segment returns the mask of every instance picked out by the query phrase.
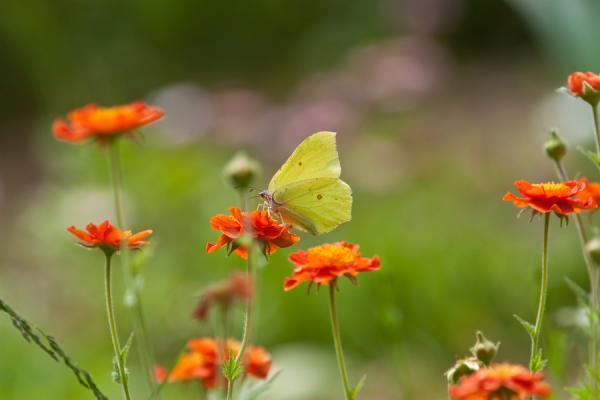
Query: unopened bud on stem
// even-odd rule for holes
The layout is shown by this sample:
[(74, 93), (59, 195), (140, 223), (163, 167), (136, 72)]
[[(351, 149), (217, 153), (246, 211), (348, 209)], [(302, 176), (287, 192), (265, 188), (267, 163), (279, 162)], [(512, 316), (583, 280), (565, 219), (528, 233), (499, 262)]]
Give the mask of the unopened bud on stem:
[(600, 237), (598, 236), (594, 236), (586, 243), (585, 248), (585, 249), (596, 264), (600, 265)]
[(479, 330), (476, 334), (477, 340), (476, 344), (470, 349), (474, 357), (475, 357), (485, 365), (489, 366), (495, 357), (497, 353), (500, 343), (495, 344), (487, 339)]
[(566, 145), (563, 140), (559, 137), (557, 132), (555, 130), (551, 130), (549, 134), (548, 138), (544, 144), (545, 151), (548, 156), (556, 162), (560, 162), (563, 157), (565, 156), (567, 149)]
[(252, 159), (242, 152), (240, 152), (235, 155), (225, 167), (224, 172), (225, 177), (230, 184), (237, 190), (244, 190), (249, 188), (251, 184), (260, 172), (260, 166), (258, 162)]

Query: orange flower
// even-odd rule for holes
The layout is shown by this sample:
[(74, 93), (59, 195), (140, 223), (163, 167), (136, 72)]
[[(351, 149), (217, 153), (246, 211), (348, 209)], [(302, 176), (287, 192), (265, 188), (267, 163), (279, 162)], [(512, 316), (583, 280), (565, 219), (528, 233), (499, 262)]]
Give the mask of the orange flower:
[(585, 182), (586, 186), (584, 190), (578, 193), (576, 197), (583, 201), (589, 201), (593, 202), (596, 206), (600, 205), (600, 183), (593, 182), (589, 182), (586, 178), (582, 178), (581, 181)]
[[(188, 341), (188, 352), (181, 356), (170, 374), (164, 368), (160, 367), (155, 368), (155, 376), (158, 381), (162, 381), (166, 379), (169, 383), (181, 381), (186, 381), (199, 380), (208, 388), (212, 388), (216, 387), (218, 383), (217, 374), (221, 374), (221, 366), (219, 361), (220, 355), (224, 353), (225, 359), (228, 359), (231, 351), (236, 357), (240, 348), (240, 343), (233, 339), (228, 339), (224, 349), (218, 349), (223, 343), (213, 338), (199, 338)], [(244, 366), (244, 371), (250, 376), (257, 379), (264, 379), (268, 376), (272, 363), (270, 356), (264, 348), (249, 346), (246, 350), (242, 362)]]
[(284, 289), (287, 292), (305, 281), (310, 281), (310, 286), (314, 283), (328, 285), (338, 277), (345, 276), (354, 282), (357, 275), (361, 272), (374, 271), (380, 269), (380, 261), (379, 257), (367, 258), (361, 256), (358, 245), (345, 242), (336, 242), (311, 248), (307, 251), (301, 250), (290, 255), (289, 259), (295, 266), (292, 278), (285, 278)]
[(532, 373), (521, 365), (501, 364), (496, 364), (478, 371), (461, 379), (458, 385), (452, 386), (448, 389), (452, 400), (485, 400), (500, 399), (521, 400), (531, 396), (548, 397), (551, 391), (549, 385), (543, 381), (543, 375), (540, 373)]
[(583, 210), (596, 208), (599, 206), (595, 202), (588, 197), (582, 199), (577, 196), (586, 189), (586, 181), (582, 179), (577, 181), (569, 181), (557, 183), (552, 182), (544, 183), (532, 184), (522, 180), (517, 181), (513, 184), (524, 197), (519, 197), (509, 192), (503, 196), (503, 201), (512, 201), (514, 205), (520, 208), (531, 207), (535, 212), (542, 213), (554, 212), (559, 216), (566, 216), (572, 213), (578, 213)]
[(71, 111), (67, 117), (67, 122), (59, 119), (55, 120), (53, 124), (53, 129), (54, 135), (57, 139), (69, 142), (76, 143), (92, 137), (105, 141), (115, 135), (128, 133), (135, 129), (145, 126), (161, 118), (165, 113), (158, 108), (149, 106), (142, 102), (132, 102), (134, 103), (110, 107), (100, 107), (94, 104), (87, 105), (82, 108)]
[(213, 305), (217, 304), (224, 308), (230, 307), (233, 302), (237, 300), (245, 302), (253, 296), (253, 286), (252, 282), (245, 274), (238, 272), (233, 272), (227, 281), (217, 283), (208, 287), (200, 297), (198, 304), (194, 312), (194, 316), (201, 321), (207, 317), (208, 313)]
[(279, 224), (276, 220), (271, 217), (267, 211), (260, 211), (242, 212), (237, 208), (229, 208), (231, 215), (218, 214), (210, 219), (211, 228), (222, 233), (215, 244), (207, 243), (206, 248), (207, 253), (211, 253), (225, 246), (231, 251), (243, 259), (247, 258), (248, 252), (246, 247), (238, 243), (237, 239), (241, 238), (244, 233), (249, 233), (258, 240), (265, 255), (269, 255), (275, 252), (279, 248), (289, 247), (299, 241), (300, 237), (294, 234), (289, 233), (288, 228), (284, 225)]
[[(594, 91), (600, 91), (600, 75), (592, 72), (574, 72), (568, 76), (567, 82), (568, 84), (568, 89), (571, 95), (578, 97), (583, 97), (588, 94), (587, 90), (591, 89)], [(588, 87), (586, 91), (586, 86)]]
[(130, 231), (123, 231), (114, 226), (109, 221), (105, 221), (97, 226), (91, 223), (86, 226), (86, 231), (82, 231), (71, 225), (67, 230), (75, 236), (80, 239), (80, 244), (85, 247), (92, 248), (100, 248), (106, 253), (113, 253), (123, 247), (126, 247), (131, 250), (136, 250), (148, 243), (145, 239), (152, 234), (153, 230), (145, 230), (134, 234)]

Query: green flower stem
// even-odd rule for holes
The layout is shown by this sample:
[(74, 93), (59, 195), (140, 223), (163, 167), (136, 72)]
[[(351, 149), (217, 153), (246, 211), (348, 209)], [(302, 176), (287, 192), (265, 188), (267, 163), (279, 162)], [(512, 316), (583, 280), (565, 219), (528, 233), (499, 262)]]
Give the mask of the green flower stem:
[[(131, 292), (134, 298), (134, 324), (136, 336), (139, 340), (138, 353), (147, 382), (151, 390), (154, 388), (154, 382), (152, 374), (152, 366), (154, 362), (153, 352), (149, 343), (139, 286), (135, 281), (135, 277), (131, 268), (130, 257), (128, 251), (123, 251), (122, 260), (124, 279), (127, 287)], [(109, 144), (109, 160), (113, 190), (115, 212), (117, 220), (117, 224), (120, 229), (126, 229), (123, 210), (121, 192), (122, 194), (122, 173), (118, 145), (118, 139), (112, 139)], [(126, 242), (122, 246), (126, 248)]]
[[(251, 296), (246, 302), (246, 307), (244, 321), (242, 341), (241, 342), (239, 351), (235, 359), (235, 363), (241, 363), (246, 349), (249, 343), (251, 331), (251, 323), (253, 316), (253, 301)], [(253, 264), (253, 250), (254, 244), (252, 241), (252, 245), (248, 248), (247, 271), (247, 277), (250, 282), (254, 283), (255, 279), (255, 274)], [(231, 400), (234, 383), (233, 381), (228, 381), (227, 394), (227, 400)]]
[(595, 133), (596, 155), (600, 157), (600, 125), (598, 115), (598, 108), (597, 104), (591, 104), (592, 111), (595, 131)]
[(349, 386), (344, 355), (338, 322), (335, 299), (336, 283), (334, 282), (330, 282), (329, 287), (329, 305), (330, 315), (334, 344), (343, 385), (346, 400), (354, 400), (351, 388)]
[(542, 271), (539, 302), (532, 340), (530, 363), (530, 369), (534, 370), (534, 361), (536, 358), (540, 349), (540, 339), (544, 314), (546, 306), (547, 293), (548, 287), (548, 238), (549, 224), (551, 213), (549, 212), (544, 214), (544, 236), (543, 243), (542, 266)]
[[(220, 305), (217, 315), (217, 321), (215, 324), (218, 328), (220, 325), (220, 332), (216, 332), (217, 341), (218, 343), (220, 338), (220, 346), (218, 346), (218, 365), (224, 365), (224, 362), (227, 356), (227, 343), (229, 332), (228, 326), (229, 316), (229, 305)], [(226, 393), (227, 387), (227, 381), (225, 378), (224, 374), (217, 374), (217, 387), (222, 388), (224, 394)]]
[(121, 347), (118, 334), (114, 312), (112, 296), (111, 267), (112, 254), (106, 253), (105, 272), (105, 294), (106, 308), (108, 320), (115, 358), (120, 376), (120, 382), (123, 390), (124, 398), (127, 400), (131, 399), (128, 386), (128, 378), (125, 371), (125, 367), (123, 364), (123, 360), (120, 354), (121, 352)]
[(226, 398), (227, 400), (231, 400), (233, 398), (232, 395), (233, 386), (233, 382), (232, 382), (228, 380), (227, 387)]
[[(244, 321), (242, 341), (241, 342), (239, 351), (235, 359), (235, 363), (237, 364), (241, 363), (243, 356), (248, 345), (251, 331), (251, 323), (253, 315), (253, 300), (251, 296), (246, 302), (246, 307)], [(253, 262), (254, 245), (255, 247), (254, 239), (251, 239), (248, 246), (247, 269), (247, 278), (253, 285), (255, 281), (255, 274)], [(232, 400), (234, 381), (227, 380), (227, 400)], [(240, 190), (240, 193), (242, 212), (246, 211), (247, 205), (247, 200), (244, 192)], [(251, 226), (246, 226), (246, 231), (252, 236)], [(247, 222), (246, 225), (250, 225)]]
[[(598, 270), (594, 265), (594, 263), (585, 247), (588, 240), (588, 236), (580, 214), (574, 214), (575, 223), (585, 264), (590, 282), (590, 305), (592, 317), (590, 321), (591, 337), (588, 351), (589, 363), (594, 372), (597, 370), (598, 360), (598, 321), (596, 316), (600, 305), (599, 292)], [(560, 180), (565, 181), (569, 179), (562, 162), (558, 161), (555, 163), (558, 176)], [(597, 379), (592, 379), (592, 391), (595, 397), (598, 394)]]

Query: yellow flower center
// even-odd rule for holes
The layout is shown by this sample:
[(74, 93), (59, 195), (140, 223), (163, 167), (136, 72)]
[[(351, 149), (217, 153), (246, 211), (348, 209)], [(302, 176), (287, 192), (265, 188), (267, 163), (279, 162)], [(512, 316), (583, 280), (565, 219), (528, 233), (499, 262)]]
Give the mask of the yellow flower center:
[(131, 120), (135, 115), (131, 108), (126, 106), (121, 107), (99, 108), (93, 112), (90, 116), (90, 122), (95, 125), (99, 125), (112, 124), (119, 120)]
[(331, 244), (326, 244), (321, 246), (315, 247), (309, 250), (308, 255), (308, 268), (319, 268), (325, 266), (337, 266), (341, 267), (353, 264), (358, 256), (356, 252), (351, 248), (343, 246)]
[(562, 194), (570, 189), (568, 186), (563, 183), (549, 182), (545, 183), (541, 183), (533, 184), (532, 186), (540, 189), (546, 194), (551, 196), (552, 195), (558, 195)]

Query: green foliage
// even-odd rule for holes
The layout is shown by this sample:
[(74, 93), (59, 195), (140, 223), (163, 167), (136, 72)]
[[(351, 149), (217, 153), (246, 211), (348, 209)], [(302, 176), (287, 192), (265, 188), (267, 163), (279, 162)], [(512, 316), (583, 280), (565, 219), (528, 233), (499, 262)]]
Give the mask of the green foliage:
[(270, 387), (275, 380), (280, 375), (281, 371), (276, 371), (269, 379), (262, 381), (253, 384), (248, 381), (246, 381), (242, 384), (238, 395), (236, 400), (254, 400), (258, 399), (261, 395), (268, 391)]
[(367, 376), (365, 375), (363, 375), (357, 383), (351, 390), (350, 395), (351, 393), (351, 398), (354, 399), (362, 389), (366, 381)]
[(241, 373), (243, 368), (241, 362), (241, 361), (236, 360), (235, 354), (231, 351), (228, 359), (224, 361), (223, 368), (223, 374), (229, 382), (234, 382)]
[[(597, 400), (598, 392), (600, 385), (600, 369), (591, 365), (585, 364), (585, 376), (581, 378), (581, 381), (577, 387), (568, 388), (573, 400)], [(588, 319), (588, 323), (583, 327), (584, 333), (589, 340), (599, 342), (594, 332), (598, 325), (599, 317), (593, 310), (590, 303), (590, 296), (586, 291), (570, 279), (566, 278), (567, 284), (576, 296), (579, 305), (583, 308)]]
[(124, 372), (126, 376), (121, 379), (121, 376), (119, 368), (119, 364), (117, 361), (116, 357), (113, 357), (113, 361), (112, 376), (113, 381), (120, 384), (124, 379), (125, 381), (128, 379), (127, 358), (133, 341), (134, 333), (132, 332), (128, 338), (126, 343), (120, 350), (119, 356), (119, 360), (121, 364), (124, 368)]
[(36, 345), (56, 361), (62, 360), (67, 367), (72, 371), (80, 384), (84, 387), (91, 391), (98, 400), (108, 400), (108, 398), (100, 391), (89, 373), (77, 366), (58, 344), (55, 339), (38, 328), (34, 329), (44, 338), (42, 339), (34, 330), (29, 322), (22, 317), (0, 298), (0, 310), (9, 315), (14, 326), (21, 334), (25, 340)]
[(532, 339), (535, 333), (535, 326), (522, 318), (515, 314), (514, 315), (514, 316), (523, 327)]
[(532, 343), (532, 348), (534, 352), (531, 357), (529, 367), (531, 371), (535, 372), (540, 371), (545, 368), (547, 364), (547, 360), (543, 358), (542, 351), (541, 347), (535, 348), (535, 329), (536, 331), (535, 325), (528, 322), (515, 314), (514, 316), (524, 328), (528, 334)]
[(588, 158), (596, 167), (600, 169), (600, 155), (596, 154), (596, 153), (587, 149), (578, 146), (578, 150)]

